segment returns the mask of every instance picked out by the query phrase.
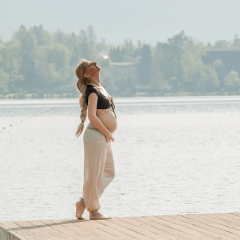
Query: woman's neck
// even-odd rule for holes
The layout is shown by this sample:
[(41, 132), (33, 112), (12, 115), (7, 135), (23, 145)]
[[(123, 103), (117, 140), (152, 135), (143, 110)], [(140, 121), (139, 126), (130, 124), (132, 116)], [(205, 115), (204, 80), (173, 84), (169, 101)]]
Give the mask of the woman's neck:
[(89, 84), (89, 85), (93, 85), (99, 87), (101, 87), (102, 86), (100, 81), (100, 79), (98, 83), (98, 81), (93, 81), (91, 80)]
[(98, 87), (102, 87), (102, 85), (101, 84), (97, 85), (92, 83), (87, 84), (90, 85)]
[(99, 73), (95, 75), (90, 79), (90, 84), (97, 86), (101, 86), (100, 77)]

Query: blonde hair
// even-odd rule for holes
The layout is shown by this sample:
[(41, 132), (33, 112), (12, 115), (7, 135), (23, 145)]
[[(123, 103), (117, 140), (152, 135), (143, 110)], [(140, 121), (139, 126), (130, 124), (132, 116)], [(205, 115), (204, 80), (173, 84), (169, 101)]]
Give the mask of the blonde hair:
[(77, 65), (75, 72), (78, 79), (77, 84), (77, 88), (81, 93), (81, 95), (79, 99), (79, 104), (81, 109), (80, 118), (81, 122), (78, 126), (75, 136), (78, 137), (80, 136), (83, 130), (84, 126), (84, 122), (87, 116), (87, 106), (85, 100), (85, 94), (86, 88), (88, 83), (90, 83), (90, 80), (83, 75), (86, 73), (86, 68), (84, 64), (86, 63), (84, 58), (84, 60)]

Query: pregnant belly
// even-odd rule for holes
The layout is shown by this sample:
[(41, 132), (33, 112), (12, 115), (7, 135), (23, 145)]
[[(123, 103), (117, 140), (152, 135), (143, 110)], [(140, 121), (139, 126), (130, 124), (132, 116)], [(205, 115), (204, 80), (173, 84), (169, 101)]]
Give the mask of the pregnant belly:
[(97, 114), (97, 116), (106, 128), (112, 133), (116, 131), (117, 127), (117, 119), (114, 114), (111, 108), (107, 108), (109, 109), (97, 109), (96, 116)]

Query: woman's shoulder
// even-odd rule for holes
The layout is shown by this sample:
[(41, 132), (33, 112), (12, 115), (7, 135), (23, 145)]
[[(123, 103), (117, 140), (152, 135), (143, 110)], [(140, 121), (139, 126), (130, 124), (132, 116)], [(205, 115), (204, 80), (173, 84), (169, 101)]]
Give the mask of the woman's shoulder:
[(95, 86), (91, 85), (87, 85), (86, 91), (89, 92), (98, 92), (97, 88)]

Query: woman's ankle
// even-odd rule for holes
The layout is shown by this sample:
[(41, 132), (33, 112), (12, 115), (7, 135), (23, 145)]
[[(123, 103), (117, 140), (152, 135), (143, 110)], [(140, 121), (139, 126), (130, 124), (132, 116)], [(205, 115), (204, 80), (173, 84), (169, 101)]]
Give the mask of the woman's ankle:
[(99, 213), (98, 210), (92, 210), (94, 211), (89, 211), (89, 214), (94, 215), (98, 214)]

